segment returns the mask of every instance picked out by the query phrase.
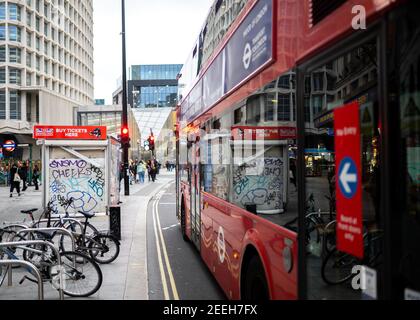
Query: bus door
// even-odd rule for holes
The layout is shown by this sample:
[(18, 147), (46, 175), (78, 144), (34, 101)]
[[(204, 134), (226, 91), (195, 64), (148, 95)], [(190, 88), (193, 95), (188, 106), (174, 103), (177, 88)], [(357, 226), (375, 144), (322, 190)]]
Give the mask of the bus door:
[(191, 174), (190, 197), (191, 201), (190, 205), (191, 237), (191, 241), (195, 244), (198, 249), (200, 249), (200, 243), (201, 221), (201, 212), (200, 208), (201, 200), (200, 189), (201, 191), (200, 166), (200, 140), (198, 136), (194, 142), (190, 143), (190, 148), (189, 153), (191, 156)]
[[(383, 223), (384, 219), (382, 207), (382, 183), (381, 166), (384, 162), (383, 141), (383, 123), (381, 119), (383, 107), (379, 93), (378, 66), (380, 65), (377, 33), (371, 33), (366, 39), (360, 39), (360, 45), (353, 46), (353, 41), (349, 43), (343, 51), (333, 58), (329, 53), (318, 58), (321, 63), (308, 62), (304, 76), (306, 87), (305, 104), (311, 107), (310, 123), (306, 123), (305, 134), (305, 146), (301, 160), (316, 162), (315, 171), (306, 171), (305, 180), (306, 207), (300, 212), (306, 222), (300, 226), (305, 228), (307, 287), (307, 298), (312, 299), (378, 299), (381, 294), (381, 281), (384, 269)], [(361, 285), (358, 281), (363, 278), (367, 280)]]

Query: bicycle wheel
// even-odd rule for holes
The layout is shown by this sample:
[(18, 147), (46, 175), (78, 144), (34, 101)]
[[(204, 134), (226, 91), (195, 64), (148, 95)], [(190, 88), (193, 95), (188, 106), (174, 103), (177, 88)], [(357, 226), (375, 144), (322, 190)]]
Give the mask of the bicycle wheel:
[(108, 264), (116, 260), (119, 254), (120, 250), (120, 246), (118, 241), (114, 237), (107, 235), (98, 235), (88, 240), (89, 242), (88, 246), (89, 248), (89, 253), (92, 258), (97, 262), (101, 264)]
[(62, 263), (63, 281), (62, 288), (65, 295), (72, 297), (88, 297), (96, 293), (100, 289), (103, 280), (103, 276), (100, 268), (94, 260), (88, 256), (78, 252), (62, 252), (61, 254)]
[[(4, 231), (4, 235), (5, 235), (2, 240), (4, 242), (11, 242), (15, 241), (13, 239), (18, 232), (24, 229), (25, 229), (25, 227), (21, 225), (8, 225), (1, 229)], [(22, 234), (20, 238), (25, 238), (24, 234), (23, 236)], [(21, 241), (20, 239), (19, 241)]]
[[(84, 230), (82, 230), (81, 226), (77, 223), (68, 221), (70, 222), (65, 222), (65, 227), (66, 229), (74, 234), (76, 238), (81, 236)], [(71, 251), (73, 250), (71, 242), (71, 238), (65, 235), (61, 235), (60, 242), (60, 251)], [(89, 223), (82, 223), (84, 227), (86, 224), (86, 237), (93, 237), (98, 234), (99, 234), (98, 230), (92, 225)]]
[(322, 266), (321, 272), (322, 278), (327, 284), (331, 285), (335, 285), (343, 283), (347, 281), (353, 277), (352, 271), (354, 266), (361, 265), (361, 262), (356, 258), (348, 254), (341, 252), (336, 249), (327, 254), (323, 261)]

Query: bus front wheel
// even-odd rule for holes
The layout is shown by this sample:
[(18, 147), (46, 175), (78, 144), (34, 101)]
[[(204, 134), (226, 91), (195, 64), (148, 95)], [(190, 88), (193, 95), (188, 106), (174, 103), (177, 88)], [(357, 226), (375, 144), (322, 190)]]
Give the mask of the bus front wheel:
[(254, 254), (247, 264), (243, 281), (242, 294), (242, 300), (261, 301), (265, 301), (269, 300), (268, 287), (263, 266), (258, 256)]

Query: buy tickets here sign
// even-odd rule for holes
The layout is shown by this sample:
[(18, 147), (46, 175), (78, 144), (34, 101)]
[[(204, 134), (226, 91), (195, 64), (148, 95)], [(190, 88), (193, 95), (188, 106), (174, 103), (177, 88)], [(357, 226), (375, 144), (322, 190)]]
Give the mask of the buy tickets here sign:
[(107, 140), (107, 127), (101, 126), (34, 126), (33, 139), (58, 140)]

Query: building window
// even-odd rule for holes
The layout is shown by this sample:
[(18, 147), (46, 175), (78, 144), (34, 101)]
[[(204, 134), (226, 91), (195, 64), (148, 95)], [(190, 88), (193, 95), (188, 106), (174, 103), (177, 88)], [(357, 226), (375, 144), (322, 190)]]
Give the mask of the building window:
[(0, 68), (0, 84), (5, 84), (6, 82), (6, 68), (2, 67), (4, 68)]
[(39, 33), (40, 31), (40, 18), (38, 17), (36, 17), (35, 21), (36, 29)]
[(16, 63), (21, 63), (21, 49), (19, 48), (13, 47), (9, 47), (9, 62)]
[(6, 120), (6, 95), (5, 90), (0, 90), (0, 119), (4, 120), (5, 118)]
[(322, 73), (314, 73), (313, 76), (313, 82), (314, 86), (313, 87), (314, 91), (323, 91), (324, 87), (324, 74)]
[(32, 84), (32, 75), (31, 73), (27, 73), (26, 78), (26, 84), (27, 86), (31, 86)]
[(20, 21), (21, 17), (21, 10), (20, 6), (17, 5), (9, 2), (8, 6), (9, 18), (11, 20), (15, 20)]
[(0, 49), (0, 62), (6, 62), (6, 48), (5, 46), (1, 46)]
[(0, 25), (0, 40), (5, 41), (6, 39), (6, 29), (5, 25)]
[(29, 32), (27, 32), (26, 38), (27, 42), (27, 46), (30, 47), (32, 47), (32, 34)]
[(26, 21), (28, 26), (31, 26), (32, 24), (32, 14), (29, 12), (27, 12)]
[(21, 40), (21, 31), (19, 27), (11, 25), (9, 25), (9, 40), (12, 41), (20, 42)]
[(36, 68), (39, 72), (40, 70), (40, 56), (36, 56)]
[(0, 3), (0, 18), (1, 20), (5, 20), (6, 18), (6, 14), (5, 3), (3, 2), (4, 3)]
[(10, 100), (10, 119), (13, 120), (21, 120), (21, 110), (20, 97), (20, 93), (17, 91), (11, 91), (9, 92)]
[(9, 71), (9, 83), (12, 84), (16, 84), (20, 85), (21, 83), (21, 70), (16, 68), (10, 68)]
[(288, 89), (290, 88), (290, 77), (289, 75), (285, 75), (285, 76), (280, 77), (278, 84), (278, 86), (279, 88)]
[(26, 58), (26, 63), (27, 67), (31, 68), (32, 66), (32, 55), (29, 53), (27, 53)]
[(278, 99), (278, 121), (290, 121), (290, 95), (288, 94), (279, 94)]

